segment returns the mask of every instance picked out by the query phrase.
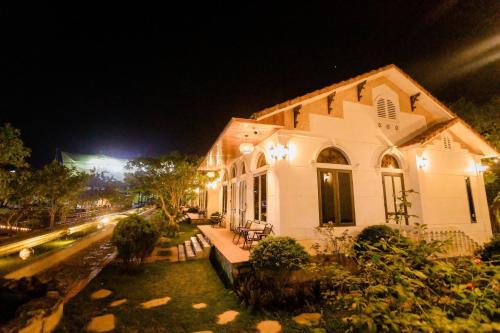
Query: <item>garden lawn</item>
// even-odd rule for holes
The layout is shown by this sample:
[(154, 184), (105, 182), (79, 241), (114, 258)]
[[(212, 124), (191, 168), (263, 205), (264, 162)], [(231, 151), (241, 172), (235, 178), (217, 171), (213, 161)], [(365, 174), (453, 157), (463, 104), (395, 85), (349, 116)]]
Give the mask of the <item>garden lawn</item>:
[[(251, 314), (241, 307), (236, 296), (222, 284), (207, 258), (198, 260), (175, 263), (159, 262), (145, 265), (142, 272), (131, 275), (123, 274), (116, 264), (109, 265), (77, 296), (65, 305), (63, 318), (56, 332), (78, 332), (84, 329), (92, 317), (107, 314), (114, 314), (116, 318), (116, 332), (191, 332), (209, 330), (216, 332), (257, 332), (256, 327), (261, 320), (278, 320), (282, 327), (282, 332), (310, 332), (309, 328), (299, 325), (292, 321), (290, 313)], [(235, 320), (224, 325), (217, 324), (217, 315), (229, 310), (240, 311)], [(140, 304), (149, 300), (164, 297), (172, 298), (167, 304), (149, 309), (139, 308)], [(109, 289), (113, 293), (106, 298), (92, 301), (89, 295), (102, 288)], [(127, 298), (127, 303), (113, 308), (109, 306), (109, 302)], [(207, 303), (207, 308), (196, 310), (191, 306), (198, 303)]]
[(195, 224), (181, 223), (180, 222), (179, 227), (180, 229), (175, 238), (171, 238), (171, 240), (167, 242), (160, 243), (157, 245), (163, 248), (174, 246), (176, 246), (180, 244), (184, 244), (185, 241), (190, 239), (190, 237), (194, 236), (198, 233), (200, 233), (200, 231)]

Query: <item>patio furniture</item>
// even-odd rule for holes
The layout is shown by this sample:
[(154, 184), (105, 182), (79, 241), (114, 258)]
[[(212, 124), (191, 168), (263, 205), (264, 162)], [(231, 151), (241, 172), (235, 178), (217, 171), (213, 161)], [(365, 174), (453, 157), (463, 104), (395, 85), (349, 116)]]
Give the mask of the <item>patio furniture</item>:
[(253, 221), (251, 220), (247, 220), (244, 226), (238, 226), (234, 231), (233, 242), (233, 244), (236, 237), (237, 236), (238, 236), (236, 244), (238, 244), (242, 235), (244, 236), (251, 228)]
[(221, 215), (212, 215), (210, 218), (210, 222), (211, 226), (215, 228), (216, 226), (221, 227), (225, 226), (225, 215), (223, 214)]
[(271, 224), (266, 224), (264, 228), (265, 229), (255, 230), (248, 230), (244, 235), (244, 242), (242, 248), (244, 249), (248, 243), (250, 250), (252, 246), (254, 241), (259, 241), (271, 234), (273, 227)]

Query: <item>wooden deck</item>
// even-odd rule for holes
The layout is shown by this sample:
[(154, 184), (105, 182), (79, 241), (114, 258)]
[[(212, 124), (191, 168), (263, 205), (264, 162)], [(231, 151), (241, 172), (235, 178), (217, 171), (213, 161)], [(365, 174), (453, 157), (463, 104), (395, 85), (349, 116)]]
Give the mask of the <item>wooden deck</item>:
[(249, 261), (250, 251), (241, 248), (242, 242), (237, 245), (233, 243), (233, 239), (234, 233), (228, 229), (222, 228), (214, 228), (209, 225), (200, 225), (198, 227), (203, 234), (208, 238), (211, 243), (225, 258), (231, 265), (237, 264), (244, 263)]

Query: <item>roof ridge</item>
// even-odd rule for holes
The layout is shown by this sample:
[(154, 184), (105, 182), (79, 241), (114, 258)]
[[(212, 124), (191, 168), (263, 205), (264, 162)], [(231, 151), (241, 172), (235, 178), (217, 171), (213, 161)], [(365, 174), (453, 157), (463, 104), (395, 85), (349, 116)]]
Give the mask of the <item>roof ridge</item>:
[(289, 106), (300, 102), (331, 90), (341, 87), (359, 80), (392, 68), (394, 68), (404, 73), (401, 69), (394, 64), (389, 64), (382, 67), (368, 71), (350, 78), (328, 85), (322, 88), (317, 89), (311, 92), (301, 95), (295, 97), (253, 113), (250, 117), (254, 119), (265, 115), (269, 113)]

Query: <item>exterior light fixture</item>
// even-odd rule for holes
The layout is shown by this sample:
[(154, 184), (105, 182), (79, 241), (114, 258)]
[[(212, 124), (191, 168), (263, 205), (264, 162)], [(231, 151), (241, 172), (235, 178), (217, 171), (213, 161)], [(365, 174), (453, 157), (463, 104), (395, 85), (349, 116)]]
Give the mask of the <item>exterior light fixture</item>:
[(253, 152), (254, 148), (254, 145), (251, 143), (248, 142), (240, 144), (239, 149), (242, 154), (247, 155)]
[(209, 171), (208, 173), (207, 171), (207, 176), (210, 178), (214, 178), (215, 176), (215, 172), (211, 171)]
[(476, 168), (477, 172), (484, 172), (488, 170), (489, 168), (490, 167), (486, 165), (476, 164)]
[(289, 150), (288, 145), (284, 145), (278, 144), (276, 147), (272, 146), (270, 147), (269, 151), (270, 157), (276, 160), (284, 159), (288, 159), (289, 154)]
[(424, 157), (417, 157), (417, 166), (421, 169), (426, 169), (428, 167), (429, 163), (429, 161)]

